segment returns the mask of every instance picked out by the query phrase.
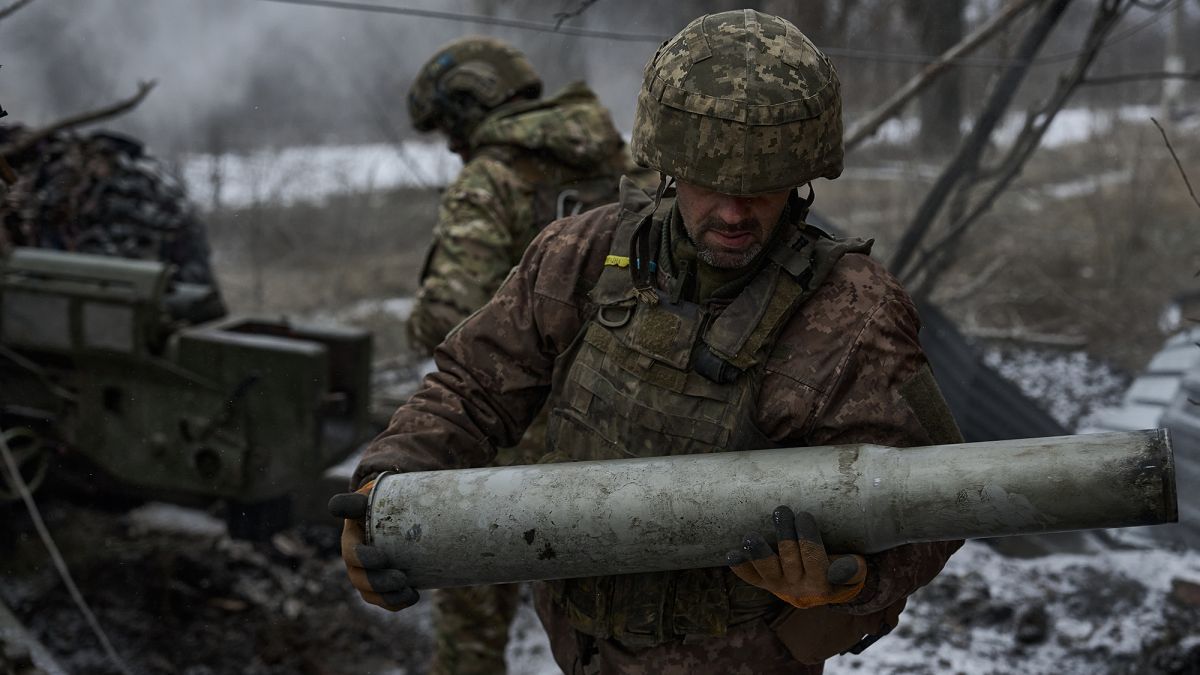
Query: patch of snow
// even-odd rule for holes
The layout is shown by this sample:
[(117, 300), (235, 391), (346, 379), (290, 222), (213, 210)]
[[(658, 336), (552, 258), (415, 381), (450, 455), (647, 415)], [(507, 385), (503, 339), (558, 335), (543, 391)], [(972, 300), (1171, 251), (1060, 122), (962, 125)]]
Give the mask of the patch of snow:
[(394, 297), (392, 298), (363, 300), (338, 309), (332, 312), (315, 315), (314, 319), (319, 321), (327, 319), (337, 323), (354, 323), (380, 315), (384, 315), (401, 322), (407, 321), (413, 310), (416, 301), (411, 297)]
[(1128, 379), (1114, 368), (1082, 351), (1063, 351), (1029, 348), (991, 348), (984, 352), (984, 362), (1021, 389), (1024, 394), (1037, 402), (1057, 421), (1068, 429), (1075, 429), (1082, 419), (1095, 408), (1115, 404), (1127, 387)]
[(847, 167), (844, 171), (843, 176), (850, 179), (859, 180), (884, 180), (915, 179), (932, 181), (937, 179), (941, 172), (941, 167), (932, 164), (913, 162), (882, 162), (869, 166)]
[(237, 209), (260, 203), (321, 203), (330, 196), (407, 187), (435, 187), (445, 185), (455, 177), (461, 168), (461, 160), (446, 148), (444, 143), (408, 141), (398, 146), (384, 143), (336, 146), (302, 146), (273, 150), (264, 150), (249, 154), (194, 154), (183, 157), (181, 173), (191, 198), (204, 209), (218, 206)]
[(553, 659), (548, 638), (533, 607), (528, 583), (522, 589), (522, 600), (510, 630), (510, 638), (506, 648), (506, 665), (509, 673), (525, 675), (558, 675), (562, 673)]
[[(899, 628), (860, 655), (837, 656), (826, 665), (827, 675), (858, 673), (938, 673), (942, 672), (1051, 674), (1111, 672), (1116, 663), (1143, 663), (1145, 650), (1157, 639), (1169, 644), (1179, 626), (1170, 624), (1169, 598), (1174, 580), (1200, 581), (1200, 552), (1155, 550), (1110, 551), (1091, 555), (1055, 555), (1032, 559), (1005, 558), (981, 542), (968, 542), (951, 560), (938, 578), (912, 596)], [(1043, 606), (1048, 620), (1045, 635), (1021, 642), (1016, 635), (1023, 611)]]
[[(34, 637), (8, 608), (4, 603), (0, 601), (0, 647), (3, 651), (0, 655), (0, 667), (9, 665), (11, 657), (24, 654), (38, 670), (34, 671), (43, 675), (67, 675), (68, 671), (64, 669), (42, 643)], [(6, 672), (18, 672), (6, 669)]]
[(134, 509), (125, 514), (124, 519), (131, 532), (140, 533), (148, 533), (152, 532), (190, 535), (196, 537), (217, 538), (225, 535), (227, 531), (226, 524), (221, 520), (201, 510), (160, 502), (150, 502)]
[[(1060, 554), (1028, 559), (1005, 557), (983, 542), (968, 542), (951, 560), (938, 578), (912, 596), (899, 628), (861, 654), (835, 657), (826, 664), (826, 675), (858, 675), (864, 673), (1019, 673), (1051, 675), (1109, 672), (1114, 662), (1141, 663), (1148, 646), (1156, 640), (1171, 641), (1179, 619), (1168, 616), (1172, 584), (1177, 580), (1200, 582), (1200, 551), (1175, 552), (1161, 549), (1107, 551), (1093, 554)], [(536, 675), (558, 675), (549, 644), (528, 601), (523, 602), (510, 634), (507, 656), (509, 672)], [(1045, 635), (1019, 640), (1016, 633), (1026, 614), (1040, 612), (1043, 607), (1047, 618)], [(1200, 644), (1200, 632), (1177, 643), (1179, 651), (1189, 653)]]
[(866, 140), (862, 145), (879, 144), (903, 145), (913, 142), (919, 134), (921, 126), (920, 119), (916, 117), (893, 117), (882, 124), (873, 136)]
[(1040, 191), (1055, 200), (1062, 200), (1081, 197), (1093, 194), (1104, 188), (1127, 183), (1134, 173), (1128, 169), (1121, 169), (1084, 177), (1079, 179), (1056, 183), (1051, 183), (1040, 186)]
[[(1096, 136), (1108, 133), (1115, 124), (1122, 122), (1143, 122), (1149, 124), (1149, 118), (1161, 114), (1158, 106), (1138, 105), (1127, 105), (1114, 110), (1100, 110), (1093, 108), (1070, 108), (1059, 111), (1041, 139), (1040, 147), (1053, 148), (1089, 141)], [(914, 142), (921, 130), (921, 120), (915, 116), (888, 119), (864, 145), (880, 144), (905, 145)], [(1025, 111), (1010, 112), (992, 133), (991, 142), (1001, 146), (1010, 145), (1016, 138), (1025, 123)], [(964, 119), (960, 126), (963, 134), (970, 132), (973, 119)]]

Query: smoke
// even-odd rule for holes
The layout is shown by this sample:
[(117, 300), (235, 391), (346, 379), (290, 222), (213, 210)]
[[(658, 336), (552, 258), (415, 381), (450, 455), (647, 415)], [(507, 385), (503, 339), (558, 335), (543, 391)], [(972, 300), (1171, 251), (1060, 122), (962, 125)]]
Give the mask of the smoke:
[[(0, 24), (0, 92), (13, 120), (36, 126), (132, 95), (139, 80), (156, 79), (159, 86), (137, 110), (104, 125), (142, 138), (159, 152), (208, 151), (333, 142), (394, 141), (411, 134), (403, 97), (415, 73), (441, 43), (469, 33), (485, 33), (508, 39), (527, 52), (546, 80), (548, 92), (572, 79), (590, 79), (623, 128), (629, 129), (642, 66), (655, 45), (616, 43), (436, 20), (241, 0), (38, 0)], [(528, 19), (551, 21), (554, 11), (573, 6), (573, 2), (556, 3), (408, 0), (403, 5), (473, 13), (516, 14)], [(671, 18), (625, 16), (616, 21), (595, 7), (572, 23), (600, 28), (653, 29), (672, 32)]]

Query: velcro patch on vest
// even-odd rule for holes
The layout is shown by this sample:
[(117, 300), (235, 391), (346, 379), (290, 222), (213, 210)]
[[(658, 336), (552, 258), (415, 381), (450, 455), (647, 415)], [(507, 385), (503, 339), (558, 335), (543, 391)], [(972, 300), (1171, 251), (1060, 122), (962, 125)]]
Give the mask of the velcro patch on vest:
[[(594, 426), (613, 442), (619, 440), (615, 428), (605, 434), (605, 427), (631, 422), (651, 432), (693, 440), (714, 448), (724, 447), (731, 432), (720, 423), (720, 415), (725, 411), (725, 404), (707, 399), (677, 396), (647, 383), (633, 391), (624, 390), (606, 378), (600, 371), (578, 362), (573, 369), (576, 384), (594, 396), (594, 405), (604, 404), (609, 410), (592, 410), (596, 417), (604, 419)], [(645, 456), (669, 454), (669, 448), (652, 448)], [(642, 448), (628, 448), (635, 455)]]

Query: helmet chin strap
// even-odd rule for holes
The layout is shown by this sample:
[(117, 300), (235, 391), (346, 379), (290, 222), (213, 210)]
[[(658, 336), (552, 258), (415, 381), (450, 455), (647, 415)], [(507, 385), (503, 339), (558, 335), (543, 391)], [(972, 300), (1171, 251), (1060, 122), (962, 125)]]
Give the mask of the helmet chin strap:
[(792, 206), (798, 215), (798, 220), (802, 222), (807, 220), (808, 215), (810, 208), (815, 200), (815, 191), (811, 181), (805, 185), (808, 189), (808, 197), (800, 197), (800, 190), (802, 186), (797, 186), (794, 190), (791, 197)]

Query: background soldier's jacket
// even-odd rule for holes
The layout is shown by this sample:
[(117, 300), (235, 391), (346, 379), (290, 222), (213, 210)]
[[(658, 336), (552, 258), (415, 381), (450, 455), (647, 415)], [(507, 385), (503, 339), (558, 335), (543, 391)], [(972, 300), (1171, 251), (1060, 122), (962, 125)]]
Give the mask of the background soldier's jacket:
[(557, 216), (558, 198), (565, 188), (577, 187), (578, 197), (564, 200), (568, 211), (581, 203), (584, 209), (615, 200), (619, 176), (636, 170), (609, 114), (585, 85), (576, 82), (551, 98), (502, 105), (480, 124), (470, 138), (471, 156), (456, 179), (443, 194), (433, 244), (421, 275), (421, 285), (408, 327), (411, 344), (431, 352), (453, 327), (488, 301), (538, 232)]
[[(493, 458), (496, 447), (512, 446), (540, 409), (555, 382), (555, 359), (569, 348), (591, 316), (588, 291), (595, 286), (609, 254), (620, 209), (613, 205), (553, 223), (531, 244), (522, 261), (491, 302), (458, 327), (435, 352), (438, 370), (394, 417), (388, 429), (373, 443), (357, 470), (354, 479), (385, 470), (414, 471), (482, 466)], [(918, 341), (919, 319), (909, 296), (880, 265), (865, 255), (853, 253), (843, 256), (821, 287), (785, 323), (764, 367), (753, 422), (768, 441), (781, 446), (871, 443), (902, 447), (932, 444), (933, 438), (902, 394), (906, 385), (926, 372), (927, 364)], [(899, 608), (898, 602), (936, 575), (960, 542), (906, 545), (867, 557), (872, 571), (866, 589), (857, 601), (831, 610), (861, 616)]]

